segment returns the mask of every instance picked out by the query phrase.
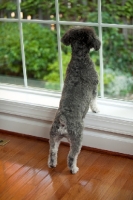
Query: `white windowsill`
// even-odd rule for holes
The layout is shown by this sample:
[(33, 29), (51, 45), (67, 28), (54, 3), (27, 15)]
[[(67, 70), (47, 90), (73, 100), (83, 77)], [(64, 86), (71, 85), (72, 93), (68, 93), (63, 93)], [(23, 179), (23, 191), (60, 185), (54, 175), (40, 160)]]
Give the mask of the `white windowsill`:
[[(5, 112), (7, 113), (19, 115), (41, 119), (43, 119), (52, 121), (54, 117), (52, 114), (51, 119), (51, 120), (45, 114), (45, 118), (43, 115), (42, 111), (53, 111), (53, 113), (55, 113), (58, 107), (60, 98), (60, 93), (51, 92), (47, 91), (34, 89), (34, 90), (28, 88), (28, 89), (17, 87), (7, 86), (3, 84), (3, 85), (0, 86), (0, 112)], [(100, 129), (106, 130), (111, 131), (111, 130), (115, 131), (115, 128), (115, 127), (110, 126), (112, 127), (106, 128), (106, 124), (109, 119), (111, 124), (112, 120), (116, 122), (121, 122), (125, 123), (130, 124), (132, 129), (128, 129), (127, 132), (128, 133), (120, 131), (117, 128), (116, 132), (120, 133), (125, 134), (133, 135), (133, 103), (131, 102), (127, 102), (114, 100), (102, 99), (98, 98), (98, 105), (101, 113), (95, 114), (90, 111), (88, 113), (85, 119), (85, 127), (87, 126), (88, 127), (97, 129), (97, 119), (101, 120), (105, 120), (105, 127), (102, 126)], [(28, 109), (32, 107), (32, 111), (35, 107), (38, 112), (36, 116), (30, 116), (30, 110), (28, 115)], [(19, 106), (20, 109), (23, 108), (22, 110), (18, 110), (18, 108), (15, 112), (15, 106)], [(13, 107), (11, 108), (7, 105), (12, 105)], [(17, 110), (18, 113), (16, 113)], [(91, 123), (89, 121), (90, 119)], [(4, 106), (5, 103), (5, 108)], [(23, 109), (25, 108), (26, 110)]]
[[(18, 87), (6, 86), (3, 84), (4, 85), (0, 85), (0, 100), (5, 101), (3, 100), (7, 101), (19, 103), (24, 104), (33, 105), (45, 107), (49, 107), (58, 108), (61, 95), (59, 92), (49, 91), (42, 90), (36, 89), (32, 89), (28, 88), (26, 89), (22, 87)], [(119, 100), (102, 99), (98, 98), (98, 105), (100, 109), (100, 113), (94, 115), (104, 116), (108, 116), (110, 118), (116, 118), (126, 120), (133, 121), (133, 104), (132, 102), (118, 101)], [(90, 110), (88, 113), (92, 113), (93, 114)]]
[[(4, 85), (0, 85), (0, 129), (31, 135), (40, 137), (49, 138), (49, 134), (50, 128), (59, 104), (60, 97), (60, 93), (57, 93), (35, 89), (33, 90), (29, 88), (27, 89), (12, 86), (8, 86), (3, 84)], [(133, 155), (133, 103), (131, 102), (115, 101), (117, 100), (100, 99), (99, 97), (98, 101), (98, 105), (101, 113), (96, 114), (89, 111), (86, 116), (84, 122), (84, 134), (83, 145), (101, 149), (113, 151), (128, 154)]]

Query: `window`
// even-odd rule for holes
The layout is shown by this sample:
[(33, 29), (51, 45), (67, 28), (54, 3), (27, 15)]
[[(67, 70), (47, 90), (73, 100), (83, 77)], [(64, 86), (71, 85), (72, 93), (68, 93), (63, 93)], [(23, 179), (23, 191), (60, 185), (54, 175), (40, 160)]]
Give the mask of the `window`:
[(20, 85), (26, 87), (33, 87), (49, 89), (50, 90), (61, 91), (63, 84), (63, 80), (65, 75), (66, 67), (70, 59), (70, 47), (62, 46), (60, 40), (61, 36), (72, 26), (92, 26), (95, 30), (102, 42), (101, 48), (99, 52), (91, 52), (91, 56), (96, 66), (100, 78), (99, 91), (99, 95), (101, 98), (106, 97), (113, 99), (123, 99), (129, 101), (133, 101), (133, 0), (94, 0), (90, 1), (86, 0), (50, 0), (29, 0), (2, 0), (0, 6), (0, 82)]

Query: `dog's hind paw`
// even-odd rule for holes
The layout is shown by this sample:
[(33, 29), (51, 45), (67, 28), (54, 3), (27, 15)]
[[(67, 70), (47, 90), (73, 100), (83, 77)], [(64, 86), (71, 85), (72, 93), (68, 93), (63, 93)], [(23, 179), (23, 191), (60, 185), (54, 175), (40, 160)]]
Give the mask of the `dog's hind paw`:
[(55, 168), (57, 165), (57, 163), (55, 162), (48, 161), (48, 167), (51, 168)]
[(56, 164), (52, 164), (48, 163), (48, 167), (51, 168), (55, 168), (56, 166)]
[(57, 166), (53, 165), (48, 165), (49, 168), (55, 168)]
[(75, 174), (80, 170), (78, 169), (80, 168), (76, 167), (72, 169), (69, 171), (73, 174)]

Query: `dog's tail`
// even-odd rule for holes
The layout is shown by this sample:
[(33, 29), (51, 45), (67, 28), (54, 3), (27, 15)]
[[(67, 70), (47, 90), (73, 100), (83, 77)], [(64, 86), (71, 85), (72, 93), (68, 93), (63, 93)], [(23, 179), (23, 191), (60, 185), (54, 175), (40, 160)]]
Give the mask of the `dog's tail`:
[(67, 134), (68, 133), (67, 130), (67, 121), (65, 116), (63, 115), (61, 115), (59, 119), (60, 125), (58, 131), (61, 135), (63, 134)]
[(63, 115), (61, 115), (59, 119), (61, 125), (66, 126), (67, 125), (67, 121), (65, 116)]

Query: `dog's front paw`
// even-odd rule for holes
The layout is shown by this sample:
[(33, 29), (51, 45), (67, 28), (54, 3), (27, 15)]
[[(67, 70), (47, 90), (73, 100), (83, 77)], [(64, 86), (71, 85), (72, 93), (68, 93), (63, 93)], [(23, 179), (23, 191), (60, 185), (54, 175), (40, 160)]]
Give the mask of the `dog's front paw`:
[(77, 167), (75, 167), (70, 170), (70, 171), (72, 174), (76, 174), (79, 170), (79, 168)]
[(100, 111), (97, 104), (96, 99), (93, 99), (90, 104), (90, 109), (91, 107), (92, 112), (96, 113), (100, 112)]
[(100, 111), (98, 107), (94, 107), (90, 109), (92, 109), (92, 112), (97, 113), (101, 112)]

